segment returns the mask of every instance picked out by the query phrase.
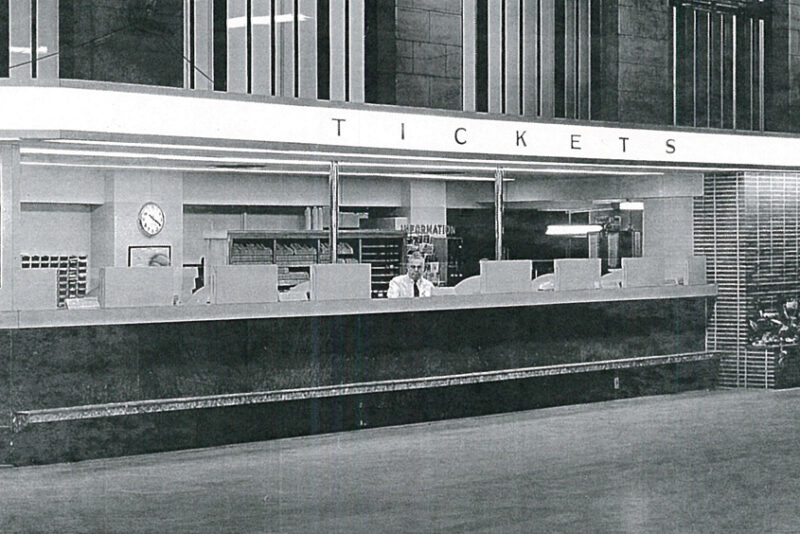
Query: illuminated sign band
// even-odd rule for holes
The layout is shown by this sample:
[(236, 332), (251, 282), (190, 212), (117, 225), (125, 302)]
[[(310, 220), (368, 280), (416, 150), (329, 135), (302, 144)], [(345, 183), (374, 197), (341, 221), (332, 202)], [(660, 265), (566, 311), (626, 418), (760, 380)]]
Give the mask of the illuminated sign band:
[(70, 87), (46, 87), (0, 86), (0, 138), (6, 132), (64, 131), (152, 136), (229, 141), (289, 143), (335, 147), (355, 147), (371, 150), (401, 150), (489, 155), (498, 157), (551, 158), (736, 166), (741, 165), (800, 169), (800, 137), (627, 128), (550, 123), (486, 116), (389, 111), (383, 106), (377, 109), (314, 106), (201, 97), (195, 91), (176, 94), (156, 94)]

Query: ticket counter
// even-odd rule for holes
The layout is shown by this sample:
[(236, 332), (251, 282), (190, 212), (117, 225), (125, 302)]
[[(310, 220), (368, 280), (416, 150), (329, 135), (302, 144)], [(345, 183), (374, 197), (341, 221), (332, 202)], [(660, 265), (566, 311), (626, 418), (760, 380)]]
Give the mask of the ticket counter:
[[(730, 271), (716, 225), (717, 207), (726, 201), (708, 184), (725, 181), (707, 168), (719, 165), (733, 173), (734, 163), (716, 161), (719, 153), (749, 159), (747, 165), (772, 165), (764, 156), (774, 144), (791, 146), (794, 140), (727, 134), (723, 151), (689, 152), (686, 147), (716, 146), (718, 138), (695, 132), (500, 120), (475, 114), (431, 114), (353, 106), (318, 107), (272, 102), (183, 97), (179, 115), (172, 114), (175, 95), (93, 88), (65, 81), (63, 87), (31, 88), (23, 95), (2, 87), (0, 92), (21, 105), (37, 93), (48, 110), (36, 131), (1, 144), (3, 222), (0, 231), (0, 326), (12, 342), (4, 354), (5, 413), (14, 413), (18, 441), (38, 447), (31, 436), (48, 425), (87, 425), (148, 414), (251, 406), (302, 394), (346, 397), (373, 382), (401, 380), (403, 388), (424, 384), (476, 386), (480, 380), (510, 380), (606, 362), (592, 372), (609, 372), (624, 361), (657, 362), (659, 368), (715, 358), (706, 333), (709, 320), (719, 322), (719, 277)], [(440, 276), (431, 298), (387, 299), (384, 291), (391, 277), (403, 274), (406, 253), (420, 249)], [(321, 367), (345, 358), (367, 374), (317, 375)], [(98, 108), (90, 125), (81, 114), (54, 112), (91, 106)], [(182, 121), (188, 116), (214, 117), (210, 125)]]

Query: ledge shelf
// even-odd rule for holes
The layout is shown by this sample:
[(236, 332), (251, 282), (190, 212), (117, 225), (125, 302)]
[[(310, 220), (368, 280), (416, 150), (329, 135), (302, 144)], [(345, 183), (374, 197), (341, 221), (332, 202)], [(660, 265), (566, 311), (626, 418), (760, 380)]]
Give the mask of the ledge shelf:
[(446, 295), (417, 299), (379, 299), (304, 301), (290, 301), (274, 303), (195, 305), (102, 309), (50, 310), (39, 310), (0, 312), (0, 329), (35, 328), (103, 325), (281, 318), (421, 312), (500, 308), (643, 300), (662, 300), (686, 298), (712, 298), (717, 296), (717, 287), (711, 283), (706, 285), (603, 289), (566, 291), (535, 291), (520, 293), (477, 294), (471, 295)]

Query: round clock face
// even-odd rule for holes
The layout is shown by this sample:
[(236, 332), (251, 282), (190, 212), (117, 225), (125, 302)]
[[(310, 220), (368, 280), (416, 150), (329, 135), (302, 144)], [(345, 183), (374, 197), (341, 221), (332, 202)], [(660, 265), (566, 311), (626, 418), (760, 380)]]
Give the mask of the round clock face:
[(148, 236), (153, 236), (159, 233), (163, 228), (165, 220), (164, 212), (156, 203), (148, 202), (141, 207), (138, 217), (138, 224), (143, 233)]

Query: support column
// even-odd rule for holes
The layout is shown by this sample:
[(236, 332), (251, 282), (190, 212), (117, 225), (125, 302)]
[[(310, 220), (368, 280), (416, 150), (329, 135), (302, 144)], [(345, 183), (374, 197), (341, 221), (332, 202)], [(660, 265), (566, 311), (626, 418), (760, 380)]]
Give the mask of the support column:
[(476, 111), (476, 105), (475, 85), (476, 75), (476, 29), (477, 7), (477, 0), (464, 0), (462, 10), (463, 10), (462, 23), (462, 47), (463, 51), (462, 60), (462, 105), (464, 111)]
[(298, 6), (297, 23), (299, 28), (298, 33), (299, 40), (297, 44), (298, 48), (298, 63), (297, 67), (298, 87), (298, 97), (316, 99), (317, 95), (318, 82), (317, 29), (317, 0), (299, 0)]
[(329, 181), (330, 203), (330, 226), (329, 243), (331, 251), (331, 263), (338, 263), (338, 228), (339, 222), (338, 218), (339, 210), (339, 165), (337, 161), (332, 161), (330, 166)]
[(265, 0), (251, 2), (251, 13), (252, 21), (250, 35), (250, 52), (251, 90), (252, 94), (265, 95), (269, 96), (273, 95), (272, 75), (273, 69), (273, 53), (272, 38), (274, 30), (272, 7), (272, 3)]
[(348, 59), (348, 101), (361, 103), (365, 102), (365, 55), (364, 0), (350, 0), (348, 8), (348, 29), (349, 33), (347, 37)]
[(248, 93), (248, 62), (250, 62), (247, 39), (247, 5), (245, 0), (227, 0), (227, 89), (227, 93)]
[(488, 85), (487, 89), (488, 97), (488, 109), (489, 113), (495, 113), (499, 114), (504, 112), (503, 105), (502, 80), (503, 64), (502, 60), (503, 54), (503, 35), (502, 28), (503, 24), (502, 13), (502, 2), (488, 2), (488, 37), (487, 50), (488, 72)]
[(29, 79), (33, 76), (32, 27), (32, 11), (31, 0), (9, 1), (9, 77), (13, 79)]
[(403, 186), (402, 215), (407, 217), (409, 225), (441, 225), (446, 224), (446, 187), (444, 182), (431, 180), (411, 180)]
[(1, 207), (0, 224), (0, 310), (11, 310), (13, 306), (13, 276), (16, 259), (20, 256), (14, 242), (15, 226), (20, 220), (20, 204), (19, 187), (21, 170), (19, 144), (14, 143), (0, 145), (0, 203)]
[(447, 187), (444, 181), (420, 179), (409, 181), (403, 184), (402, 204), (403, 208), (401, 214), (407, 218), (409, 226), (407, 244), (409, 253), (415, 246), (424, 254), (426, 262), (426, 271), (422, 274), (430, 281), (437, 285), (447, 281), (447, 257), (448, 249), (446, 236), (443, 230), (447, 222)]
[(498, 167), (495, 172), (494, 193), (495, 228), (495, 260), (502, 260), (503, 238), (503, 208), (504, 202), (503, 179), (504, 174), (502, 168)]
[(36, 74), (38, 79), (56, 80), (59, 76), (58, 31), (58, 0), (38, 0), (37, 4), (36, 55), (37, 59)]
[(539, 54), (539, 0), (523, 0), (523, 10), (521, 24), (523, 29), (522, 36), (522, 70), (521, 75), (522, 81), (521, 85), (522, 95), (522, 114), (526, 116), (537, 116), (539, 112), (539, 85), (538, 66), (540, 65)]
[(329, 32), (330, 40), (329, 57), (330, 79), (330, 86), (329, 93), (331, 101), (346, 101), (346, 42), (345, 19), (345, 4), (344, 0), (332, 0), (329, 5), (329, 14), (330, 28)]
[(195, 68), (192, 74), (194, 89), (213, 90), (213, 67), (214, 63), (213, 54), (213, 2), (200, 2), (196, 1), (194, 5), (194, 62)]
[(554, 0), (542, 0), (539, 11), (540, 37), (540, 61), (539, 68), (541, 73), (539, 78), (540, 114), (543, 118), (552, 118), (555, 113), (555, 5)]

